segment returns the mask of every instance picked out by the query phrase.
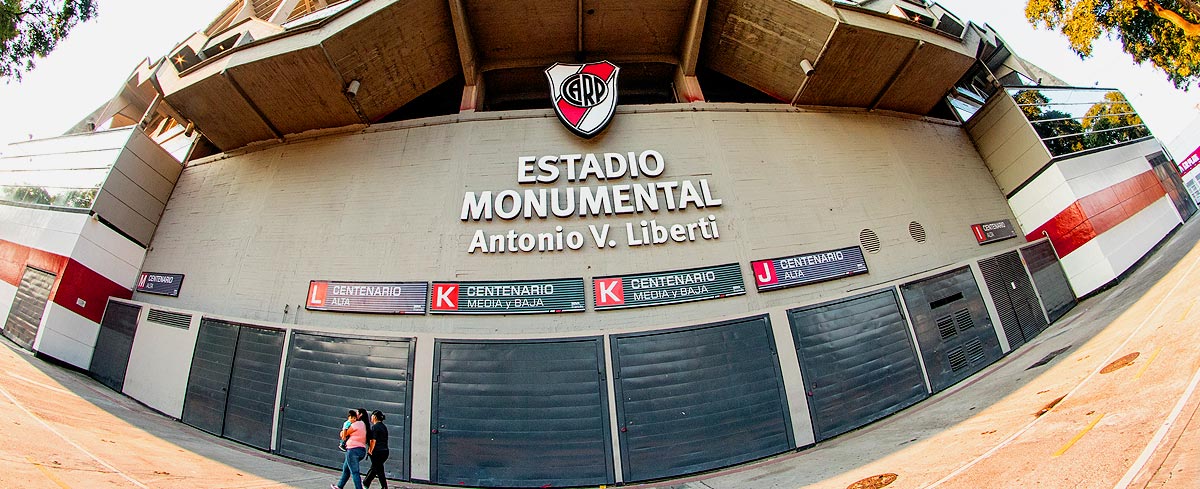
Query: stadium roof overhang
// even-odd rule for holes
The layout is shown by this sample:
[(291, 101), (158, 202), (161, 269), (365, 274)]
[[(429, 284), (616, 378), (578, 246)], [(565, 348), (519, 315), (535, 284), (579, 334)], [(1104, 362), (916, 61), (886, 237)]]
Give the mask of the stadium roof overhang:
[[(926, 115), (973, 63), (975, 49), (957, 38), (917, 24), (861, 9), (814, 0), (512, 0), (363, 0), (347, 2), (335, 13), (307, 23), (302, 19), (286, 29), (252, 18), (209, 36), (197, 34), (181, 45), (192, 52), (227, 50), (202, 61), (160, 67), (155, 78), (166, 103), (186, 117), (221, 151), (303, 132), (375, 122), (456, 76), (464, 82), (462, 108), (474, 108), (486, 85), (537, 84), (536, 90), (548, 92), (541, 71), (554, 62), (607, 59), (619, 65), (668, 67), (677, 85), (696, 75), (697, 67), (713, 70), (785, 103), (887, 110)], [(643, 76), (663, 76), (662, 70), (646, 69)]]

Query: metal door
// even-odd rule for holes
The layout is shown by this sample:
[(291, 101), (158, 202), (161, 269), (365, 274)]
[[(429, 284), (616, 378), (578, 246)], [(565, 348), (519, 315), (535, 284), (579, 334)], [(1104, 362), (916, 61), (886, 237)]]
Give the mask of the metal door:
[(431, 477), (434, 483), (452, 485), (518, 487), (574, 486), (611, 484), (614, 480), (603, 349), (600, 338), (523, 342), (438, 340), (435, 345), (435, 366), (431, 452)]
[(1044, 241), (1020, 249), (1021, 254), (1033, 278), (1033, 283), (1040, 298), (1046, 314), (1051, 322), (1058, 320), (1077, 304), (1076, 297), (1050, 242)]
[(809, 402), (811, 416), (817, 442), (862, 426), (903, 409), (927, 397), (928, 393), (920, 369), (919, 360), (894, 290), (887, 289), (837, 301), (790, 310), (788, 314)]
[(241, 325), (230, 379), (223, 432), (223, 436), (264, 450), (270, 450), (272, 426), (274, 421), (275, 405), (284, 340), (284, 332)]
[(1000, 358), (1002, 352), (981, 294), (969, 267), (963, 267), (939, 275), (901, 285), (901, 292), (917, 337), (918, 345), (933, 391), (938, 392), (964, 379)]
[(1048, 324), (1028, 275), (1017, 251), (1013, 251), (979, 261), (979, 265), (990, 295), (996, 308), (1001, 325), (1009, 342), (1010, 349), (1014, 349), (1030, 340), (1046, 328)]
[(312, 333), (294, 333), (289, 350), (283, 391), (278, 454), (329, 467), (341, 466), (342, 455), (336, 447), (339, 433), (349, 408), (364, 407), (370, 411), (378, 409), (385, 414), (389, 435), (391, 478), (405, 479), (409, 477), (411, 402), (412, 339), (402, 338), (375, 339), (338, 337)]
[(107, 305), (102, 318), (93, 355), (88, 369), (91, 376), (103, 384), (118, 392), (122, 391), (131, 351), (137, 328), (137, 321), (142, 307), (110, 300)]
[(639, 481), (679, 475), (723, 467), (784, 452), (794, 447), (776, 349), (768, 318), (763, 316), (674, 330), (612, 336), (612, 343), (622, 464), (626, 481)]
[(282, 331), (254, 327), (206, 318), (202, 318), (184, 403), (183, 421), (200, 429), (266, 450), (270, 449), (271, 429), (274, 417), (276, 392), (284, 338)]
[(1197, 207), (1185, 188), (1177, 168), (1162, 152), (1157, 152), (1146, 157), (1161, 184), (1175, 206), (1182, 220), (1186, 221), (1196, 212)]
[(200, 325), (185, 396), (182, 419), (185, 423), (219, 436), (222, 435), (230, 380), (238, 338), (239, 327), (230, 323), (203, 318)]
[(3, 334), (23, 348), (32, 350), (34, 342), (39, 331), (44, 311), (46, 307), (52, 287), (56, 278), (55, 274), (30, 267), (26, 267), (7, 318)]

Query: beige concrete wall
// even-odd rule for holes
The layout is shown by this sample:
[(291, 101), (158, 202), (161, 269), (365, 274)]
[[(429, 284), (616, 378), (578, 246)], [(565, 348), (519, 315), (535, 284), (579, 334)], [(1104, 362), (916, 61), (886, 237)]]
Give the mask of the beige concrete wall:
[(1049, 153), (1013, 99), (1003, 93), (998, 93), (967, 123), (966, 128), (1004, 195), (1011, 194), (1043, 168), (1051, 159)]
[[(187, 275), (179, 298), (137, 294), (136, 300), (237, 318), (324, 327), (475, 336), (573, 335), (693, 324), (760, 313), (840, 297), (1009, 246), (1010, 241), (979, 247), (969, 229), (970, 224), (1014, 217), (962, 127), (866, 114), (768, 111), (662, 111), (644, 113), (620, 112), (606, 133), (590, 141), (574, 137), (547, 111), (516, 112), (502, 120), (431, 120), (297, 142), (186, 167), (166, 209), (143, 269)], [(870, 274), (803, 287), (693, 303), (613, 311), (511, 316), (387, 316), (306, 311), (303, 306), (310, 280), (381, 281), (495, 280), (584, 277), (590, 294), (590, 277), (670, 270), (738, 262), (748, 289), (753, 289), (749, 261), (857, 245), (861, 229), (874, 229), (883, 244), (880, 253), (866, 255)], [(662, 153), (667, 167), (662, 177), (638, 182), (708, 179), (721, 207), (647, 215), (464, 223), (459, 219), (464, 192), (530, 188), (516, 182), (519, 156), (641, 151), (649, 149)], [(466, 252), (473, 232), (546, 232), (558, 225), (587, 234), (588, 224), (611, 224), (617, 249), (597, 249), (589, 243), (577, 251), (488, 254)], [(625, 247), (624, 223), (649, 218), (665, 224), (694, 222), (709, 213), (717, 217), (720, 239), (642, 247)], [(924, 226), (929, 240), (918, 244), (907, 233), (911, 220)]]

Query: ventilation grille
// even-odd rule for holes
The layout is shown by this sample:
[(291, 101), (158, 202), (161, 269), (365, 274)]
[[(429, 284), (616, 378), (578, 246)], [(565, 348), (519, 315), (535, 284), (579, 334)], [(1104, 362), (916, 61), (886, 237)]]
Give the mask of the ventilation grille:
[(978, 338), (967, 343), (965, 346), (966, 353), (970, 364), (975, 365), (985, 360), (984, 346)]
[(184, 329), (188, 329), (190, 325), (192, 317), (191, 315), (172, 312), (153, 309), (149, 309), (147, 321), (162, 325)]
[(860, 233), (860, 242), (863, 248), (868, 252), (873, 254), (879, 252), (881, 248), (881, 245), (878, 237), (875, 232), (869, 229), (863, 229)]
[(969, 364), (967, 355), (963, 348), (959, 347), (949, 351), (947, 355), (950, 365), (952, 371), (958, 371), (968, 366)]
[(940, 317), (936, 321), (936, 325), (942, 339), (944, 340), (956, 336), (957, 334), (952, 316), (948, 315)]
[(908, 227), (910, 235), (915, 242), (921, 243), (925, 242), (927, 238), (926, 233), (922, 225), (915, 221), (910, 222)]
[(964, 331), (973, 327), (973, 319), (969, 310), (967, 309), (958, 310), (954, 315), (957, 326), (960, 331)]

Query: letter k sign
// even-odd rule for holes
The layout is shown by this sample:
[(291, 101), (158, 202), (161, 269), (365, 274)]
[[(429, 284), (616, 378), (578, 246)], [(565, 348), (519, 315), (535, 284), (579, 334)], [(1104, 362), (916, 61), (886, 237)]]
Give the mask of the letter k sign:
[(433, 287), (434, 289), (434, 303), (430, 309), (434, 311), (454, 311), (458, 310), (458, 298), (459, 284), (447, 283), (435, 283)]
[(622, 280), (619, 276), (614, 278), (594, 279), (594, 298), (596, 307), (617, 306), (622, 305), (625, 303), (622, 285)]

